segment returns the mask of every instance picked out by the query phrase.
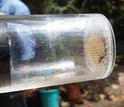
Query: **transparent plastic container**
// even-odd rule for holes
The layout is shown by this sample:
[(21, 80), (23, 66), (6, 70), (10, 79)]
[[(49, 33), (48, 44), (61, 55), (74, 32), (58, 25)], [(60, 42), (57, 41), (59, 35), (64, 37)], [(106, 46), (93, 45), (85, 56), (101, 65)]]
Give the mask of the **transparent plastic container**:
[(0, 49), (5, 49), (5, 48), (9, 49), (10, 61), (10, 66), (7, 66), (11, 69), (7, 71), (3, 74), (8, 74), (9, 78), (9, 82), (3, 82), (7, 79), (2, 76), (3, 81), (0, 85), (0, 93), (5, 92), (23, 90), (27, 89), (43, 87), (56, 85), (76, 82), (92, 80), (101, 79), (106, 77), (112, 72), (115, 61), (115, 40), (113, 31), (111, 25), (105, 16), (98, 14), (73, 14), (71, 15), (41, 15), (19, 16), (1, 16), (0, 19), (0, 33), (1, 37), (0, 44)]

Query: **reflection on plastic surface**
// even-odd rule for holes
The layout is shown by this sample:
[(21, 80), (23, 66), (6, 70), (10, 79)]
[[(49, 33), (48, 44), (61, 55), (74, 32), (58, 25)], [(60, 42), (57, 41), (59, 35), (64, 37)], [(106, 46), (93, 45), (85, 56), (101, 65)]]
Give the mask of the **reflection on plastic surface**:
[(83, 15), (54, 15), (32, 16), (3, 16), (3, 18), (0, 18), (1, 22), (4, 20), (6, 25), (6, 31), (8, 35), (9, 40), (10, 54), (10, 62), (11, 84), (6, 87), (1, 87), (0, 92), (14, 91), (33, 88), (49, 86), (68, 83), (98, 79), (104, 78), (108, 76), (112, 71), (115, 59), (115, 44), (114, 35), (111, 26), (109, 22), (103, 15), (97, 14), (85, 14)]

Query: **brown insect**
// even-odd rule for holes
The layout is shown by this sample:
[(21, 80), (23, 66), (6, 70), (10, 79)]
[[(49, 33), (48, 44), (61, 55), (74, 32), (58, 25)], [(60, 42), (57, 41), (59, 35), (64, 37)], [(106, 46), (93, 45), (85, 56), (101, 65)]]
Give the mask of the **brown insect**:
[(99, 63), (100, 63), (104, 60), (105, 56), (101, 56), (99, 59)]

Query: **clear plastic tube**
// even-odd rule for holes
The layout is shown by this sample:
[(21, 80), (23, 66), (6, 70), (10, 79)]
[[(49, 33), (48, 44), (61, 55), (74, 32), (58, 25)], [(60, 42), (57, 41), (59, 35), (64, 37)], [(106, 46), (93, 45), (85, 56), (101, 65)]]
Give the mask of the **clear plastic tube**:
[(69, 83), (99, 79), (107, 77), (112, 71), (115, 61), (115, 40), (113, 31), (111, 25), (105, 16), (98, 14), (79, 14), (77, 15), (74, 14), (70, 15), (44, 15), (36, 16), (38, 15), (24, 16), (0, 16), (0, 26), (5, 26), (0, 28), (0, 34), (2, 38), (1, 41), (5, 41), (3, 40), (6, 39), (6, 43), (0, 42), (1, 47), (4, 44), (5, 47), (9, 47), (10, 57), (10, 70), (8, 74), (10, 74), (10, 82), (5, 85), (3, 81), (0, 88), (0, 93), (3, 92), (22, 90), (26, 89), (42, 87)]

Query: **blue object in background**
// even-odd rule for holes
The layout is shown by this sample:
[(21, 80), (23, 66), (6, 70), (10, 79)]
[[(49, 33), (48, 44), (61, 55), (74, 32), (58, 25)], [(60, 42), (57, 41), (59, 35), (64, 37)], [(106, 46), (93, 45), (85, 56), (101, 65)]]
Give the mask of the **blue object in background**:
[(29, 9), (28, 8), (22, 1), (18, 0), (0, 0), (0, 11), (5, 12), (7, 16), (8, 15), (29, 15), (30, 13)]
[[(16, 49), (17, 43), (15, 44), (11, 44), (13, 45), (11, 48), (12, 52), (11, 53), (12, 56), (19, 56), (14, 54), (18, 53), (19, 50), (21, 55), (20, 54), (20, 58), (23, 62), (24, 61), (32, 59), (35, 57), (35, 53), (36, 41), (35, 37), (34, 37), (32, 32), (29, 26), (21, 24), (11, 23), (7, 23), (7, 28), (10, 34), (11, 34), (11, 38), (13, 38), (14, 42), (15, 43), (15, 41), (18, 42), (19, 48)], [(16, 31), (16, 34), (12, 32), (15, 31)], [(14, 38), (15, 38), (17, 39), (14, 40)]]
[[(30, 15), (30, 11), (26, 5), (24, 3), (19, 0), (0, 0), (0, 12), (6, 13), (4, 14), (7, 15)], [(3, 107), (27, 107), (26, 100), (25, 96), (20, 92), (14, 92), (12, 93), (6, 93), (0, 94), (0, 106)], [(24, 54), (27, 55), (29, 54)], [(28, 58), (30, 57), (29, 55)]]
[[(12, 52), (10, 52), (15, 54), (11, 55), (15, 57), (20, 57), (20, 60), (24, 61), (27, 60), (33, 59), (35, 56), (35, 50), (36, 42), (31, 31), (29, 27), (25, 25), (19, 24), (9, 23), (11, 24), (7, 24), (8, 26), (8, 30), (11, 34), (11, 31), (10, 32), (11, 28), (13, 31), (17, 31), (17, 34), (15, 35), (16, 34), (12, 34), (10, 35), (12, 36), (16, 36), (17, 39), (15, 44), (13, 44), (12, 48)], [(1, 12), (5, 12), (6, 15), (30, 15), (30, 10), (28, 8), (22, 1), (18, 0), (0, 0), (0, 10)], [(18, 28), (20, 31), (19, 33), (17, 30)], [(19, 43), (21, 44), (16, 44)], [(25, 33), (24, 31), (25, 29)]]
[(50, 75), (54, 73), (54, 71), (49, 69), (45, 69), (47, 70), (41, 70), (39, 73), (38, 71), (39, 75), (47, 76)]
[(49, 90), (39, 90), (40, 94), (41, 102), (42, 107), (59, 107), (59, 90), (57, 89), (53, 89)]

